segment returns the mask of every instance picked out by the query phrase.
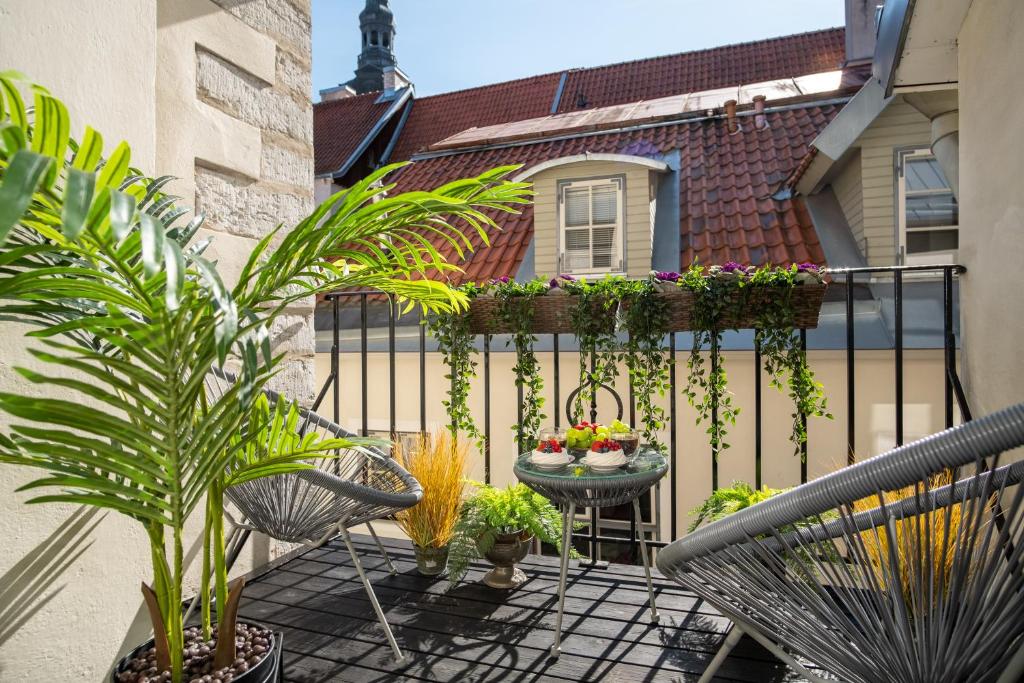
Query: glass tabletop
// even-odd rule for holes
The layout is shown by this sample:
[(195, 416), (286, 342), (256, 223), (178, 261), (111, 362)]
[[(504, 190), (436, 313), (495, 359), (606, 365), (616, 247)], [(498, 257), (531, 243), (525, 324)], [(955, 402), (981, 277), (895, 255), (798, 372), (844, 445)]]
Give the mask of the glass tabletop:
[(548, 478), (552, 480), (571, 480), (583, 478), (594, 479), (620, 479), (631, 475), (639, 477), (667, 467), (667, 460), (664, 454), (656, 450), (640, 448), (623, 466), (607, 470), (596, 470), (580, 462), (586, 453), (572, 454), (574, 462), (555, 468), (538, 466), (531, 461), (532, 453), (528, 452), (519, 456), (514, 469), (534, 477)]

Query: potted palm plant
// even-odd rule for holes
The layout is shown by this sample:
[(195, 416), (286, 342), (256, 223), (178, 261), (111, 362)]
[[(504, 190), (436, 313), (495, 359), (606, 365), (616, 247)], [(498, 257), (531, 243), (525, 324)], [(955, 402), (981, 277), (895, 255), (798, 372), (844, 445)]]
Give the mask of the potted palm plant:
[(444, 572), (447, 562), (449, 545), (459, 513), (466, 484), (465, 469), (468, 456), (468, 443), (447, 430), (441, 430), (432, 435), (420, 435), (412, 446), (396, 445), (396, 455), (406, 470), (419, 482), (423, 489), (423, 498), (419, 504), (398, 513), (395, 518), (399, 526), (413, 542), (418, 571), (425, 576), (435, 576)]
[(494, 588), (505, 589), (519, 587), (525, 580), (525, 574), (515, 565), (525, 557), (534, 538), (553, 545), (561, 552), (563, 526), (560, 514), (547, 499), (521, 483), (503, 488), (498, 488), (488, 485), (478, 485), (478, 491), (464, 503), (451, 542), (448, 565), (450, 583), (454, 585), (465, 576), (472, 561), (484, 557), (496, 566), (483, 578), (484, 583)]
[[(12, 416), (14, 424), (0, 436), (0, 462), (35, 468), (44, 474), (22, 488), (42, 492), (28, 502), (82, 504), (114, 510), (141, 524), (149, 540), (154, 579), (144, 590), (156, 638), (134, 654), (152, 649), (156, 665), (114, 673), (116, 680), (183, 680), (208, 667), (223, 680), (238, 680), (258, 674), (273, 645), (259, 629), (239, 628), (246, 651), (237, 652), (232, 637), (211, 641), (187, 640), (182, 608), (185, 522), (204, 507), (216, 526), (218, 496), (240, 469), (252, 465), (245, 477), (300, 470), (316, 444), (296, 444), (248, 463), (245, 457), (272, 413), (261, 413), (257, 398), (282, 358), (271, 353), (268, 330), (276, 317), (300, 299), (331, 289), (358, 286), (370, 287), (438, 312), (466, 307), (466, 297), (424, 276), (429, 269), (455, 270), (426, 240), (407, 239), (411, 226), (425, 225), (464, 239), (450, 221), (461, 221), (484, 236), (494, 222), (484, 211), (512, 211), (529, 196), (524, 185), (505, 181), (509, 168), (426, 192), (388, 197), (387, 167), (327, 201), (290, 231), (276, 230), (255, 245), (233, 289), (224, 284), (214, 264), (203, 257), (204, 243), (191, 243), (202, 219), (180, 224), (184, 211), (160, 191), (169, 178), (149, 179), (130, 169), (130, 148), (123, 142), (103, 158), (103, 137), (88, 127), (81, 141), (70, 140), (67, 109), (44, 89), (33, 85), (34, 107), (26, 107), (12, 74), (0, 74), (0, 315), (34, 324), (35, 356), (49, 371), (18, 370), (31, 383), (61, 391), (60, 398), (0, 393), (0, 409)], [(214, 403), (207, 402), (203, 381), (212, 370), (230, 363), (237, 367), (238, 381)], [(238, 590), (218, 601), (219, 634), (236, 633), (230, 605), (238, 601)], [(234, 656), (234, 671), (213, 671), (211, 652), (219, 649)], [(215, 559), (224, 547), (214, 526), (206, 542)]]

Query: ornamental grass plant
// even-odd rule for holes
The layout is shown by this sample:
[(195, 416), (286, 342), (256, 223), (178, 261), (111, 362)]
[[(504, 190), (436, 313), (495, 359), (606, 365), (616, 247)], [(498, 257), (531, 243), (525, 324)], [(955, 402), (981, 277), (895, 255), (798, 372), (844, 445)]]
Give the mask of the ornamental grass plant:
[(420, 435), (411, 445), (397, 444), (395, 448), (395, 456), (407, 471), (421, 484), (424, 494), (420, 504), (397, 513), (396, 520), (399, 526), (416, 546), (423, 548), (444, 548), (450, 543), (459, 514), (467, 482), (465, 476), (469, 445), (465, 439), (454, 436), (445, 428), (430, 435)]

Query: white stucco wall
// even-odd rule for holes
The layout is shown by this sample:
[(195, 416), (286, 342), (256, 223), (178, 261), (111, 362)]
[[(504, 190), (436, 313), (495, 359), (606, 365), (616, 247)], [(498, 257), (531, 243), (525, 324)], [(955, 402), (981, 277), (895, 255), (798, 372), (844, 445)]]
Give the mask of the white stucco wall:
[[(214, 255), (230, 281), (253, 243), (279, 222), (292, 224), (312, 209), (312, 143), (310, 9), (308, 0), (263, 0), (253, 3), (201, 0), (44, 0), (0, 0), (0, 70), (15, 69), (44, 85), (68, 105), (76, 137), (87, 123), (104, 134), (107, 150), (125, 138), (133, 148), (132, 163), (152, 175), (171, 174), (181, 177), (170, 189), (210, 213), (208, 232), (215, 233)], [(118, 656), (148, 637), (148, 618), (141, 610), (140, 582), (152, 580), (147, 541), (139, 525), (115, 513), (96, 514), (66, 506), (23, 504), (31, 496), (13, 491), (33, 478), (32, 473), (3, 465), (0, 474), (0, 681), (45, 680), (100, 681)], [(311, 302), (304, 302), (276, 327), (279, 348), (290, 355), (278, 386), (302, 401), (312, 393)], [(0, 391), (39, 391), (18, 380), (12, 368), (30, 364), (21, 327), (0, 324)], [(238, 573), (264, 563), (285, 548), (256, 538), (239, 560)], [(186, 562), (196, 557), (201, 519), (195, 518), (187, 536)]]
[(1017, 0), (989, 0), (973, 3), (959, 34), (960, 190), (961, 260), (969, 271), (962, 279), (961, 300), (965, 380), (974, 412), (981, 415), (1024, 399), (1024, 354), (1020, 351), (1024, 334), (1024, 301), (1017, 286), (1024, 257), (1024, 133), (1024, 93), (1019, 86), (1021, 69), (1024, 65), (1024, 4)]

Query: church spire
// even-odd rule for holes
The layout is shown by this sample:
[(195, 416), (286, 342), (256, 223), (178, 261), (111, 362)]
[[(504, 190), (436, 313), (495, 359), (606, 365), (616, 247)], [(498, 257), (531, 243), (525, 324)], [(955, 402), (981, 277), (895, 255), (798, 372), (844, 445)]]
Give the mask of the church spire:
[(366, 0), (366, 6), (359, 15), (362, 50), (358, 58), (358, 64), (354, 78), (349, 85), (359, 94), (384, 89), (384, 68), (398, 66), (394, 51), (395, 24), (393, 12), (388, 5), (388, 0)]

